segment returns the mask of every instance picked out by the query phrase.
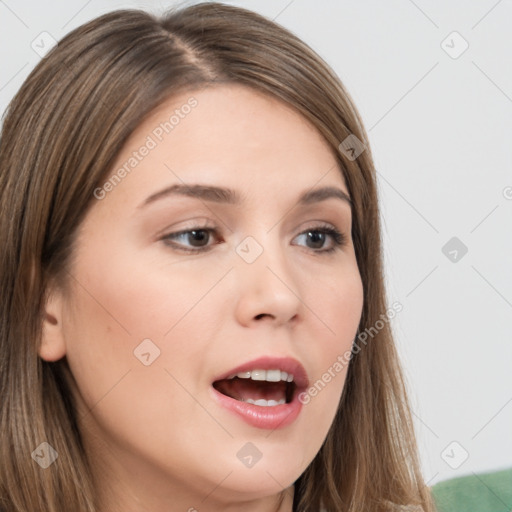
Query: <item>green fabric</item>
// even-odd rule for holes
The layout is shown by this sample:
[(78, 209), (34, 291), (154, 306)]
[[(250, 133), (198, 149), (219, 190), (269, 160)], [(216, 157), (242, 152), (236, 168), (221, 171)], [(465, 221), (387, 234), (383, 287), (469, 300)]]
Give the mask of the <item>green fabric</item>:
[(431, 490), (439, 512), (512, 512), (512, 468), (485, 474), (474, 474), (440, 482), (432, 486)]

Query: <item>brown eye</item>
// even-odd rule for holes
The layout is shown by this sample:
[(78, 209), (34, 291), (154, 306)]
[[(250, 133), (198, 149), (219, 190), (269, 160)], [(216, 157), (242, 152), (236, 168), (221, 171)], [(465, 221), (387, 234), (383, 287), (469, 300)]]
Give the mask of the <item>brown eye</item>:
[[(303, 232), (299, 236), (307, 236), (307, 241), (311, 241), (313, 245), (308, 247), (312, 249), (320, 249), (314, 252), (325, 252), (329, 253), (334, 251), (346, 243), (346, 239), (345, 235), (336, 229), (328, 226), (311, 228)], [(331, 248), (322, 249), (326, 241), (330, 236), (332, 243)]]
[[(210, 240), (212, 233), (216, 233), (215, 229), (200, 227), (199, 226), (191, 229), (181, 231), (165, 235), (162, 239), (166, 245), (172, 246), (178, 250), (191, 253), (196, 252), (203, 252), (210, 249), (211, 245), (208, 247), (208, 241)], [(178, 239), (179, 243), (174, 242)]]

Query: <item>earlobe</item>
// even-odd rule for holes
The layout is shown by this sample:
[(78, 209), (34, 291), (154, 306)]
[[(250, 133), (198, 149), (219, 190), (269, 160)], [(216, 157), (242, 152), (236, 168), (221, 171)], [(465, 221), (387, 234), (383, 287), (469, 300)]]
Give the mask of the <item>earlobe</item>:
[(44, 360), (49, 362), (53, 362), (58, 360), (65, 356), (66, 352), (66, 348), (63, 327), (62, 305), (63, 303), (60, 293), (51, 293), (47, 298), (43, 315), (41, 343), (38, 352), (39, 356)]

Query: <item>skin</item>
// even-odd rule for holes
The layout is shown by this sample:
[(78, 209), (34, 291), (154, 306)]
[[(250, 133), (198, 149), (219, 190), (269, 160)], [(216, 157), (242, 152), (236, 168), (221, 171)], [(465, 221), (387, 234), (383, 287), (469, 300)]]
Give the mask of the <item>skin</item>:
[[(303, 364), (313, 385), (353, 343), (362, 312), (363, 290), (351, 236), (351, 209), (349, 203), (333, 198), (303, 207), (294, 206), (302, 191), (331, 185), (349, 193), (330, 147), (310, 123), (284, 103), (240, 85), (223, 85), (181, 94), (164, 103), (139, 126), (117, 158), (113, 172), (141, 147), (156, 127), (193, 96), (199, 103), (118, 185), (93, 204), (79, 230), (67, 291), (54, 288), (47, 303), (40, 357), (51, 362), (66, 356), (74, 381), (72, 391), (80, 408), (79, 425), (98, 486), (101, 511), (151, 512), (188, 511), (276, 511), (280, 494), (285, 495), (279, 511), (292, 511), (293, 484), (317, 454), (331, 426), (344, 385), (347, 368), (340, 372), (303, 409), (292, 425), (272, 431), (253, 427), (212, 400), (211, 384), (218, 375), (259, 356), (294, 357)], [(139, 209), (146, 198), (174, 183), (212, 184), (236, 189), (245, 199), (239, 206), (210, 202), (189, 197), (165, 197)], [(188, 255), (161, 239), (167, 234), (205, 225), (217, 229), (202, 241), (189, 235), (173, 239), (176, 245), (194, 250), (206, 245), (211, 250)], [(329, 234), (322, 243), (308, 237), (307, 231), (324, 223), (345, 234), (346, 242), (332, 253), (320, 252), (335, 245)], [(250, 265), (234, 250), (249, 235), (264, 249), (261, 255)], [(147, 367), (133, 353), (143, 339), (151, 339), (161, 354)], [(249, 441), (264, 455), (252, 468), (245, 467), (235, 454)]]

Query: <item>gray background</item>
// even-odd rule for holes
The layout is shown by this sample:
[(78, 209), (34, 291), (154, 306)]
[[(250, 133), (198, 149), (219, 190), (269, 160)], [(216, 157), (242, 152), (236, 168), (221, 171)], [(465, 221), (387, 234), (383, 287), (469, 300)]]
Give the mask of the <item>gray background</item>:
[[(510, 22), (512, 13), (511, 1), (431, 2), (413, 0), (316, 2), (310, 0), (248, 1), (225, 2), (249, 8), (274, 19), (300, 36), (332, 66), (349, 90), (365, 122), (378, 173), (389, 300), (401, 302), (403, 309), (392, 321), (410, 390), (425, 479), (430, 484), (456, 476), (512, 467), (512, 354), (510, 321), (512, 317), (512, 87)], [(118, 8), (137, 7), (159, 13), (174, 2), (61, 0), (49, 2), (0, 0), (0, 113), (40, 58), (32, 47), (48, 33), (58, 40), (77, 26), (101, 14)], [(442, 250), (453, 236), (455, 241)]]

